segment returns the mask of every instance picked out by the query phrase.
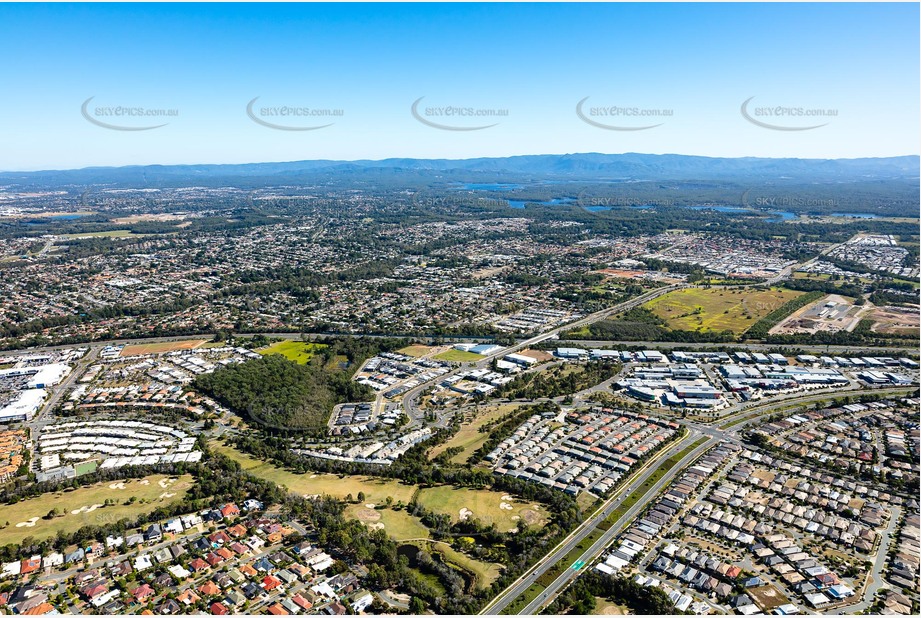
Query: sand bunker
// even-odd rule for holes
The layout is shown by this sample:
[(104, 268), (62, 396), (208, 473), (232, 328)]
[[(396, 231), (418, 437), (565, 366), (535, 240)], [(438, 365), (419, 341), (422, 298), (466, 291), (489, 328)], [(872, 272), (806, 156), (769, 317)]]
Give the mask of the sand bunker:
[(119, 483), (114, 483), (109, 485), (109, 488), (115, 490), (121, 490), (125, 489), (125, 483), (123, 482), (117, 482)]
[(363, 506), (368, 509), (374, 509), (376, 508), (376, 504), (372, 503), (367, 503)]
[(313, 474), (308, 478), (312, 479), (317, 478), (318, 475), (314, 474)]
[(26, 527), (34, 527), (39, 519), (39, 517), (33, 517), (26, 521), (17, 523), (16, 526), (17, 528)]
[(139, 481), (139, 484), (144, 485), (148, 485), (150, 484), (150, 480), (148, 479), (143, 479)]
[(465, 521), (471, 517), (474, 513), (469, 509), (465, 507), (459, 510), (459, 517), (461, 521)]
[(355, 515), (360, 521), (367, 522), (372, 522), (377, 521), (381, 519), (381, 513), (373, 509), (365, 508), (360, 508), (355, 511)]
[(516, 515), (510, 517), (514, 521), (520, 520), (520, 516)]
[(99, 504), (94, 504), (92, 505), (85, 505), (77, 509), (71, 511), (71, 514), (76, 515), (82, 513), (86, 513), (91, 512), (99, 508), (101, 508), (105, 505)]
[(500, 510), (513, 510), (513, 508), (509, 503), (505, 502), (501, 502), (499, 506), (500, 506)]
[(513, 500), (513, 497), (510, 495), (506, 495), (508, 494), (504, 495), (501, 498), (502, 501), (509, 501)]
[(159, 498), (161, 499), (170, 498), (176, 495), (175, 493), (171, 492), (164, 492), (160, 494)]
[(536, 524), (542, 520), (541, 515), (537, 512), (533, 510), (529, 509), (525, 509), (521, 511), (521, 515), (526, 523), (530, 525)]
[(516, 527), (512, 528), (511, 528), (507, 531), (510, 533), (516, 533), (520, 530)]
[(378, 522), (374, 522), (366, 524), (369, 529), (374, 530), (384, 529), (385, 527), (384, 523)]

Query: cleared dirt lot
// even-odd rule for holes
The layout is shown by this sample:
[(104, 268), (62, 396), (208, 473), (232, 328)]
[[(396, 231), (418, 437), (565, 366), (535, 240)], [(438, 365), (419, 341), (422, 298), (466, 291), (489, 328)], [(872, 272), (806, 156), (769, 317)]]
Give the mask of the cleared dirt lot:
[(885, 334), (918, 334), (921, 323), (921, 307), (917, 306), (902, 307), (884, 306), (875, 308), (865, 316), (877, 323), (872, 326), (873, 331)]

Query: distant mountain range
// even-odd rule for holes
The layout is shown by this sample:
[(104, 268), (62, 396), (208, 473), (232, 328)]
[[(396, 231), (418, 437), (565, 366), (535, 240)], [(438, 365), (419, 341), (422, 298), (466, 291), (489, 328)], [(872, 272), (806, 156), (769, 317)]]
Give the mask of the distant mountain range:
[(443, 180), (484, 178), (495, 179), (553, 179), (579, 181), (620, 180), (683, 180), (738, 181), (743, 180), (807, 182), (864, 181), (902, 179), (917, 179), (921, 171), (918, 156), (847, 159), (745, 158), (718, 158), (679, 155), (621, 154), (584, 153), (559, 155), (533, 155), (452, 160), (400, 158), (355, 161), (311, 160), (290, 162), (213, 165), (158, 165), (115, 167), (96, 167), (72, 170), (23, 172), (0, 172), (0, 183), (24, 186), (104, 185), (123, 186), (175, 186), (194, 184), (214, 186), (248, 180), (269, 183), (315, 182), (324, 178), (354, 175), (360, 177), (397, 178), (402, 175), (418, 179), (439, 176)]

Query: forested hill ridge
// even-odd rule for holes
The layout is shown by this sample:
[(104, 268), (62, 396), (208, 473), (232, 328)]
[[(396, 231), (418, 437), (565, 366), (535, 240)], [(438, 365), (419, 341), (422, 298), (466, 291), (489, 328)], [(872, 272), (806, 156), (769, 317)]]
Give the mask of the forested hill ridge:
[(473, 181), (483, 176), (524, 180), (535, 177), (573, 180), (614, 181), (637, 180), (747, 180), (808, 181), (917, 179), (921, 170), (918, 155), (876, 158), (836, 159), (760, 158), (753, 157), (723, 158), (669, 154), (660, 155), (633, 153), (614, 154), (577, 153), (512, 156), (495, 158), (447, 159), (396, 158), (352, 161), (316, 160), (265, 163), (125, 166), (27, 172), (0, 172), (0, 182), (23, 186), (44, 186), (105, 183), (112, 185), (152, 186), (191, 183), (207, 185), (249, 178), (262, 181), (305, 180), (345, 174), (382, 177), (428, 178), (433, 174), (450, 174), (444, 179)]

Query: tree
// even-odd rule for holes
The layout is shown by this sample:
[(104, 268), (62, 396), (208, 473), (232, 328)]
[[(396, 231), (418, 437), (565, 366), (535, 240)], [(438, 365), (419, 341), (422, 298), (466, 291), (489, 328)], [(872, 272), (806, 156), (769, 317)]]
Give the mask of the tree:
[(425, 602), (418, 597), (414, 596), (411, 599), (409, 606), (409, 614), (419, 615), (423, 614), (427, 608)]

